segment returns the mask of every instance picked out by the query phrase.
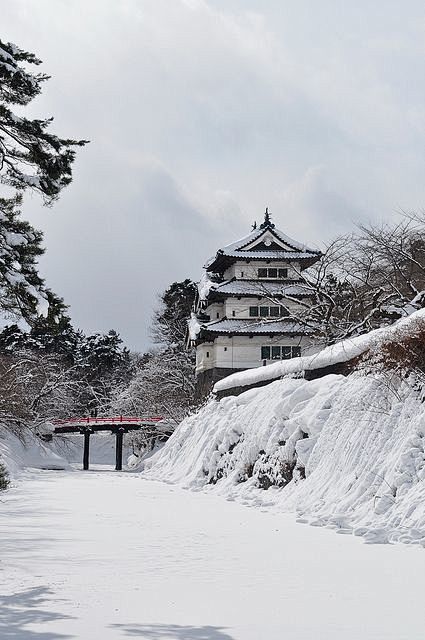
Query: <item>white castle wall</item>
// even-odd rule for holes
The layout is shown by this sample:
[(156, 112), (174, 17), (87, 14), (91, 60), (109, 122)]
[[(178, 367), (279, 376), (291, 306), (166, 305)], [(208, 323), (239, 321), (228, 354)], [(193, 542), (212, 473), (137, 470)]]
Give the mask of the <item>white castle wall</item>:
[(224, 273), (224, 280), (228, 280), (235, 278), (245, 280), (255, 280), (258, 276), (258, 268), (270, 267), (277, 268), (284, 268), (288, 269), (288, 279), (291, 280), (298, 279), (301, 269), (299, 262), (294, 261), (290, 264), (284, 261), (280, 262), (272, 261), (268, 262), (263, 260), (250, 260), (248, 264), (246, 261), (238, 261), (228, 268)]
[[(217, 336), (214, 342), (198, 345), (196, 357), (196, 374), (212, 368), (232, 368), (245, 369), (257, 367), (263, 364), (261, 357), (261, 347), (277, 345), (282, 346), (301, 346), (302, 355), (308, 355), (314, 348), (310, 338), (303, 336), (288, 337), (280, 336), (272, 337), (266, 335), (262, 336), (254, 336), (250, 338), (247, 336)], [(270, 359), (267, 363), (271, 363)]]
[(206, 307), (205, 312), (210, 318), (211, 321), (224, 318), (233, 319), (252, 319), (249, 314), (249, 306), (277, 306), (282, 305), (295, 314), (298, 312), (301, 313), (303, 308), (295, 302), (291, 301), (280, 301), (272, 297), (268, 298), (259, 296), (258, 298), (248, 297), (240, 297), (228, 297), (224, 302), (216, 302)]

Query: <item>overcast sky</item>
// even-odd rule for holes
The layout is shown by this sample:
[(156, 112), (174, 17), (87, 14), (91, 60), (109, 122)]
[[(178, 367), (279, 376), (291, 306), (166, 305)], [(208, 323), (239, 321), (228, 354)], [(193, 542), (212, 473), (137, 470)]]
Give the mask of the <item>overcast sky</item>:
[(53, 76), (27, 112), (34, 116), (55, 116), (52, 130), (62, 136), (91, 139), (91, 144), (79, 151), (72, 183), (52, 210), (43, 208), (38, 196), (27, 196), (23, 216), (44, 231), (47, 252), (40, 266), (49, 286), (66, 299), (75, 325), (86, 331), (117, 329), (131, 348), (143, 349), (148, 343), (148, 327), (157, 295), (172, 281), (198, 277), (202, 264), (217, 248), (247, 234), (254, 219), (260, 220), (267, 204), (277, 225), (294, 238), (317, 246), (361, 220), (389, 219), (400, 209), (425, 208), (425, 6), (421, 1), (363, 0), (60, 0), (0, 0), (2, 38), (37, 54), (44, 62), (41, 70)]

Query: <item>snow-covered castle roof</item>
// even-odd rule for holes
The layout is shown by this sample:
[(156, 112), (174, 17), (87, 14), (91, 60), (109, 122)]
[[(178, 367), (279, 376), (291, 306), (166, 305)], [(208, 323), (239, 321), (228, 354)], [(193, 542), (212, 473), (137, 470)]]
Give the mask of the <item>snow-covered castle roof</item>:
[(271, 261), (299, 260), (306, 267), (317, 261), (321, 255), (320, 251), (312, 249), (301, 243), (291, 238), (275, 227), (271, 220), (267, 208), (264, 221), (259, 227), (254, 229), (251, 233), (235, 242), (220, 248), (214, 256), (206, 263), (204, 268), (210, 272), (221, 272), (238, 259), (249, 260), (253, 259)]

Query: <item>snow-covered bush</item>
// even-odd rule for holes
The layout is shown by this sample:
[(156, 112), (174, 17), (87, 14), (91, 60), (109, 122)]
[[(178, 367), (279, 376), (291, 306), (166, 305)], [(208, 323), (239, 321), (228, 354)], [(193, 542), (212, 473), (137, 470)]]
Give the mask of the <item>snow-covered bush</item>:
[(5, 467), (1, 462), (0, 464), (0, 491), (6, 489), (9, 485), (9, 477), (7, 471)]

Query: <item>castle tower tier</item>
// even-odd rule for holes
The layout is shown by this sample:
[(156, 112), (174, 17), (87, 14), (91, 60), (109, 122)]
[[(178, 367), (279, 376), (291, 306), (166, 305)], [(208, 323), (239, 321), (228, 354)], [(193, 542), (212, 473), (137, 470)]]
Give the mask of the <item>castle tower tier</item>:
[(312, 351), (315, 347), (313, 332), (300, 320), (308, 307), (311, 296), (301, 273), (320, 259), (321, 253), (291, 239), (275, 227), (266, 208), (264, 222), (244, 238), (218, 250), (215, 256), (207, 262), (199, 285), (195, 309), (189, 322), (189, 339), (196, 347), (196, 362), (197, 390), (199, 395), (207, 394), (216, 381), (236, 371), (261, 366), (277, 360), (296, 357)]

